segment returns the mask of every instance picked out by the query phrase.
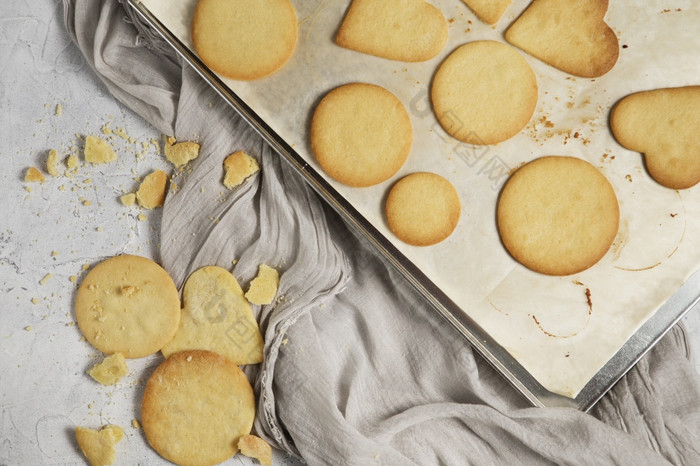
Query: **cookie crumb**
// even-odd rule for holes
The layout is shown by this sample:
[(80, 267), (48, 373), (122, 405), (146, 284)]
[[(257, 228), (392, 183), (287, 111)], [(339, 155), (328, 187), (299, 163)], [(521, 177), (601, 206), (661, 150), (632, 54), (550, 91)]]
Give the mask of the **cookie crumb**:
[(88, 135), (85, 140), (84, 157), (85, 161), (95, 165), (99, 164), (108, 163), (115, 161), (117, 157), (112, 148), (108, 142), (96, 136)]
[(128, 134), (126, 132), (125, 128), (122, 127), (118, 127), (112, 131), (112, 133), (123, 139), (128, 141), (130, 138)]
[(65, 174), (66, 176), (71, 177), (76, 174), (79, 170), (80, 166), (80, 161), (76, 155), (69, 155), (66, 160), (66, 166), (67, 170)]
[(57, 151), (53, 149), (51, 149), (48, 154), (46, 162), (47, 172), (53, 177), (59, 176), (58, 165), (59, 167), (59, 161)]
[(135, 204), (136, 200), (136, 194), (134, 193), (127, 193), (129, 194), (125, 194), (120, 197), (120, 202), (125, 206), (132, 206)]
[(53, 277), (53, 274), (51, 273), (47, 273), (39, 282), (39, 284), (43, 286), (44, 285)]
[(39, 170), (34, 167), (29, 167), (26, 171), (24, 179), (25, 182), (38, 182), (43, 184), (45, 182), (45, 178)]

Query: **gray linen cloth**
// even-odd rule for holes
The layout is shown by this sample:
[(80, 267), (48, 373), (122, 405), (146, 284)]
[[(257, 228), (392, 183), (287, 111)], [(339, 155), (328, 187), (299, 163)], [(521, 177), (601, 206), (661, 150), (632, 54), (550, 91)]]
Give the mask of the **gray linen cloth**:
[[(689, 361), (685, 331), (677, 325), (588, 415), (572, 409), (532, 409), (393, 269), (385, 265), (365, 242), (316, 196), (293, 170), (186, 65), (116, 0), (64, 0), (66, 26), (87, 60), (112, 94), (164, 133), (202, 142), (201, 154), (187, 173), (176, 178), (181, 190), (168, 195), (164, 208), (161, 233), (162, 263), (181, 287), (188, 274), (202, 266), (216, 264), (231, 270), (243, 285), (253, 278), (260, 263), (274, 265), (281, 271), (280, 300), (256, 310), (265, 337), (264, 364), (246, 368), (260, 400), (255, 430), (275, 446), (302, 457), (310, 464), (688, 464), (700, 465), (700, 381)], [(262, 172), (231, 193), (222, 187), (222, 158), (240, 148), (259, 158)]]

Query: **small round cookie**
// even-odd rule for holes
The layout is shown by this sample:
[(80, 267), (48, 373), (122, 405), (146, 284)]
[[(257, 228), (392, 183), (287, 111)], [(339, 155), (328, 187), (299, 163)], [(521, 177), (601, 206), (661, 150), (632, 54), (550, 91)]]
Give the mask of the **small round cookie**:
[(157, 352), (173, 337), (178, 328), (180, 317), (180, 302), (178, 292), (171, 278), (165, 270), (153, 261), (142, 257), (130, 255), (121, 255), (105, 260), (93, 268), (84, 279), (78, 290), (75, 302), (75, 312), (78, 325), (86, 339), (96, 348), (106, 354), (121, 353), (128, 358), (140, 358)]
[(212, 70), (232, 79), (243, 80), (253, 80), (267, 76), (279, 70), (291, 57), (296, 46), (298, 31), (298, 24), (294, 8), (290, 0), (199, 0), (195, 8), (192, 24), (192, 37), (194, 48), (201, 59)]
[(141, 419), (144, 433), (150, 445), (164, 458), (177, 464), (196, 465), (213, 465), (222, 462), (236, 454), (239, 437), (250, 433), (255, 415), (255, 397), (250, 383), (239, 367), (217, 353), (201, 350), (178, 352), (161, 363), (148, 380), (141, 405)]
[(550, 156), (537, 159), (519, 168), (506, 183), (500, 196), (497, 209), (497, 221), (499, 233), (504, 246), (517, 261), (534, 271), (550, 275), (569, 275), (583, 271), (598, 262), (609, 249), (618, 231), (619, 219), (619, 209), (615, 192), (605, 176), (589, 163), (575, 157)]
[(377, 85), (362, 83), (351, 83), (337, 88), (329, 92), (321, 101), (313, 114), (310, 132), (312, 150), (318, 162), (326, 173), (336, 180), (349, 186), (362, 187), (374, 185), (384, 181), (396, 173), (408, 157), (412, 143), (412, 126), (407, 112), (401, 101), (390, 92)]
[(447, 133), (464, 142), (477, 145), (495, 144), (508, 139), (518, 133), (529, 121), (536, 107), (538, 96), (538, 89), (535, 75), (526, 60), (513, 47), (494, 41), (474, 41), (466, 44), (454, 50), (440, 66), (433, 80), (431, 92), (432, 105), (438, 120)]
[(390, 230), (400, 239), (409, 244), (417, 246), (429, 246), (440, 242), (447, 238), (456, 228), (461, 212), (460, 200), (457, 191), (449, 181), (442, 177), (433, 173), (419, 172), (407, 176), (398, 181), (390, 190), (385, 203), (385, 213)]

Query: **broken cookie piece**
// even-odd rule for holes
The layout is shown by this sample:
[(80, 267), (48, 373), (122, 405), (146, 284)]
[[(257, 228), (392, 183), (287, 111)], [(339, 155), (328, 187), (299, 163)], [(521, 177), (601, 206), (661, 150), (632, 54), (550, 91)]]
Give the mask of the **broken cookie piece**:
[(194, 142), (187, 141), (177, 142), (175, 138), (170, 136), (165, 137), (164, 151), (166, 158), (178, 168), (182, 167), (192, 160), (198, 157), (200, 149), (200, 145)]
[(279, 273), (274, 269), (262, 263), (259, 268), (258, 275), (251, 282), (248, 290), (245, 295), (249, 302), (259, 305), (270, 304), (276, 295), (279, 284)]
[(84, 155), (85, 161), (95, 165), (112, 162), (118, 158), (107, 141), (95, 136), (87, 136), (85, 140)]
[(272, 462), (272, 450), (270, 445), (266, 441), (261, 438), (251, 434), (241, 436), (238, 441), (238, 447), (241, 453), (246, 456), (258, 460), (262, 466), (270, 466)]
[(67, 157), (65, 162), (67, 170), (64, 174), (70, 178), (78, 172), (80, 167), (80, 163), (79, 158), (75, 155), (71, 155)]
[(91, 377), (102, 385), (111, 385), (115, 384), (124, 376), (128, 373), (128, 368), (123, 353), (115, 353), (105, 358), (101, 363), (99, 363), (93, 366), (88, 372)]
[(35, 182), (44, 183), (45, 179), (43, 175), (39, 170), (34, 167), (29, 167), (26, 171), (24, 179), (25, 182)]
[(134, 193), (127, 193), (129, 194), (125, 194), (120, 197), (120, 202), (125, 206), (132, 206), (135, 204), (136, 200), (136, 194)]
[(241, 184), (250, 176), (259, 171), (259, 166), (257, 161), (252, 157), (242, 151), (236, 151), (228, 156), (224, 161), (224, 166), (225, 174), (223, 182), (228, 189), (232, 189)]
[(57, 151), (53, 149), (49, 151), (46, 162), (46, 167), (49, 174), (53, 177), (59, 176), (58, 165), (59, 167), (59, 161)]
[(136, 199), (141, 207), (148, 209), (151, 209), (162, 206), (164, 202), (166, 191), (167, 177), (166, 173), (160, 170), (156, 170), (145, 177), (136, 193)]
[(98, 431), (93, 429), (80, 427), (76, 427), (76, 440), (81, 450), (92, 466), (100, 466), (111, 465), (115, 462), (116, 456), (115, 446), (123, 437), (123, 429), (115, 425), (107, 425)]

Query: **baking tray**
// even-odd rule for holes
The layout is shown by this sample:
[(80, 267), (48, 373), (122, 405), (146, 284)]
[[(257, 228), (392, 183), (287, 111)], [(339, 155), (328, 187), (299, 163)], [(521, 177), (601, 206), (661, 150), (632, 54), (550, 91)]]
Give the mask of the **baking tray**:
[(295, 169), (318, 194), (371, 244), (385, 260), (398, 270), (425, 298), (430, 305), (459, 331), (472, 346), (519, 392), (535, 406), (548, 407), (572, 407), (585, 411), (589, 410), (663, 335), (700, 301), (700, 272), (694, 273), (669, 300), (664, 303), (624, 344), (617, 352), (590, 380), (575, 398), (565, 397), (547, 390), (505, 349), (500, 345), (419, 268), (400, 251), (373, 223), (369, 221), (336, 189), (286, 141), (250, 106), (200, 61), (196, 55), (139, 0), (126, 0), (127, 7), (131, 8), (179, 54), (238, 113)]

